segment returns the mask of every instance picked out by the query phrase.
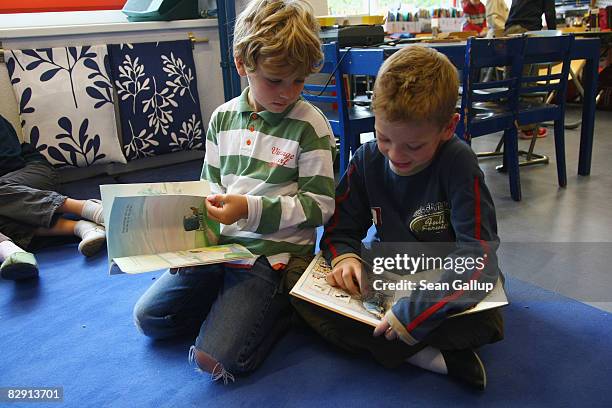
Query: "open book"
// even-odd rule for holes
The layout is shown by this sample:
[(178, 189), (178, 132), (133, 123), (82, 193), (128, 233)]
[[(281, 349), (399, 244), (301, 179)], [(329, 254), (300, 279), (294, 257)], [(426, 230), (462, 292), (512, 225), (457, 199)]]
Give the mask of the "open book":
[(107, 237), (108, 256), (111, 274), (124, 273), (138, 273), (170, 268), (216, 263), (250, 258), (254, 255), (239, 244), (217, 245), (220, 231), (219, 223), (209, 219), (206, 214), (205, 197), (211, 192), (207, 181), (100, 185)]
[[(343, 290), (329, 285), (326, 280), (326, 275), (332, 271), (320, 251), (291, 290), (290, 294), (299, 298), (369, 325), (376, 326), (385, 314), (399, 299), (410, 295), (410, 290), (396, 290), (378, 291), (368, 294), (365, 298), (351, 295)], [(493, 288), (484, 299), (472, 308), (452, 316), (453, 317), (477, 312), (507, 305), (508, 301), (501, 280), (499, 279)], [(425, 271), (412, 275), (399, 275), (386, 272), (376, 278), (387, 284), (396, 284), (395, 288), (402, 285), (396, 285), (401, 281), (411, 280), (417, 282), (424, 279), (430, 282), (435, 282), (435, 275), (438, 271)]]

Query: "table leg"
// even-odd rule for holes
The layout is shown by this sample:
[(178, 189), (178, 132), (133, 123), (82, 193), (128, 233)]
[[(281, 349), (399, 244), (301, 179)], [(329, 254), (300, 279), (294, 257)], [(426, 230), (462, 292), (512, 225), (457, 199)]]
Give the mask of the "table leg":
[(591, 163), (593, 143), (595, 114), (596, 102), (595, 102), (597, 86), (599, 49), (589, 58), (588, 57), (584, 70), (583, 80), (584, 91), (580, 145), (578, 170), (578, 174), (585, 176), (590, 174)]

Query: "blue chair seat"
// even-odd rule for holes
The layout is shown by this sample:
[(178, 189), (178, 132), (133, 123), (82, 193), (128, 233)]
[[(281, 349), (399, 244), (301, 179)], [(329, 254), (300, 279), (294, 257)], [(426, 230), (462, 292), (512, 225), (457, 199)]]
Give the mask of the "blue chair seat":
[(531, 101), (527, 100), (523, 100), (519, 102), (519, 112), (526, 111), (524, 110), (536, 109), (545, 110), (547, 109), (552, 110), (559, 109), (559, 105), (542, 102), (539, 102), (536, 100)]
[(481, 122), (493, 120), (502, 121), (506, 121), (509, 123), (513, 120), (513, 116), (512, 112), (506, 111), (495, 111), (490, 109), (483, 109), (481, 113), (477, 113), (474, 115), (472, 120), (475, 126), (476, 126)]
[[(348, 109), (348, 113), (349, 121), (351, 121), (351, 130), (356, 133), (362, 133), (371, 132), (374, 127), (374, 113), (367, 107), (356, 106), (352, 108)], [(323, 112), (330, 122), (334, 134), (340, 134), (340, 127), (339, 112), (336, 110), (321, 110)]]

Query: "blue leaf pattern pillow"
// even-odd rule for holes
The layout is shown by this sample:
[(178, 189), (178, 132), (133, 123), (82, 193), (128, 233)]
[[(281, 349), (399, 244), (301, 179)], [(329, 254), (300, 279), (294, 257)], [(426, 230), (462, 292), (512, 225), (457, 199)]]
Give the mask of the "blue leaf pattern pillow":
[(111, 65), (112, 78), (118, 94), (124, 152), (128, 160), (182, 150), (203, 149), (204, 133), (198, 94), (195, 67), (190, 41), (180, 41), (110, 45)]
[(111, 162), (126, 163), (117, 136), (113, 91), (108, 68), (108, 51), (105, 45), (92, 46), (13, 50), (5, 51), (5, 58), (9, 74), (18, 103), (21, 123), (26, 140), (44, 155), (56, 167), (72, 166), (80, 167)]

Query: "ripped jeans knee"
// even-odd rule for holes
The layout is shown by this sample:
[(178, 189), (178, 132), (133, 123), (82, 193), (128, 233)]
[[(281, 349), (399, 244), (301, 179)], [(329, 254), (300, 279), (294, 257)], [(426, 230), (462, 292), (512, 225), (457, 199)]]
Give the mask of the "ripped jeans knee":
[(208, 354), (198, 349), (192, 345), (189, 351), (189, 360), (190, 364), (195, 365), (197, 371), (210, 373), (212, 382), (221, 381), (226, 385), (231, 382), (233, 383), (235, 379), (234, 375), (227, 370), (223, 365), (223, 364)]

